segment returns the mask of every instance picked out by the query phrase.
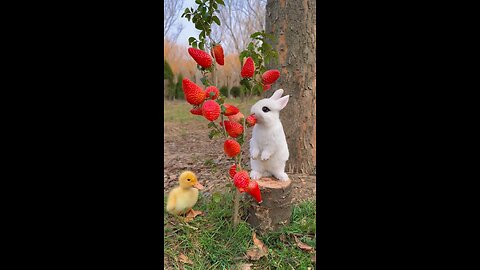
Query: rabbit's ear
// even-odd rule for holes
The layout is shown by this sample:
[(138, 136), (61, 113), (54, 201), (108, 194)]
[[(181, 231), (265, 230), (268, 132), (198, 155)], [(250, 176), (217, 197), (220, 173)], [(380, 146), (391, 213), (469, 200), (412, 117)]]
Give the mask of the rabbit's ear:
[(289, 100), (289, 95), (287, 95), (285, 96), (280, 98), (276, 100), (276, 102), (279, 106), (279, 110), (282, 110), (287, 104)]
[(284, 90), (283, 89), (279, 89), (277, 90), (276, 90), (270, 98), (270, 99), (274, 100), (278, 100), (283, 94)]

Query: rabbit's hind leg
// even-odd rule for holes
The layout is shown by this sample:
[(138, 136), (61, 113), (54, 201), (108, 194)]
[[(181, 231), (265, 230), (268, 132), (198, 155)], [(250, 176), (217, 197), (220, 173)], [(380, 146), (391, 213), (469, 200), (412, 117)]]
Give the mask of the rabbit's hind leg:
[(270, 171), (273, 175), (273, 176), (281, 181), (287, 181), (289, 178), (287, 174), (286, 174), (284, 170), (285, 168), (285, 161), (281, 161), (279, 162), (275, 162), (276, 164), (269, 169), (271, 169)]
[(251, 159), (251, 167), (250, 178), (254, 180), (256, 180), (260, 179), (265, 171), (264, 167), (261, 162), (262, 161)]

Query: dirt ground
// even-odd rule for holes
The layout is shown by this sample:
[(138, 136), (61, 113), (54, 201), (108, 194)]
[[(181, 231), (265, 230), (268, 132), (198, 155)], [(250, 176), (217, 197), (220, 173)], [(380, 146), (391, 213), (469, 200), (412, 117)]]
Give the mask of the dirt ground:
[[(202, 192), (207, 197), (216, 191), (222, 191), (227, 183), (232, 182), (232, 180), (228, 174), (228, 170), (233, 163), (231, 159), (229, 160), (223, 151), (224, 138), (218, 138), (211, 140), (208, 137), (209, 130), (207, 127), (208, 121), (201, 123), (192, 123), (188, 125), (183, 125), (173, 122), (164, 122), (164, 193), (166, 193), (178, 184), (178, 176), (184, 170), (191, 170), (196, 173), (199, 180), (205, 188)], [(292, 181), (294, 190), (293, 195), (293, 203), (315, 198), (316, 190), (316, 175), (293, 174), (287, 171), (287, 173)], [(248, 141), (251, 137), (251, 128), (248, 128), (246, 142), (242, 148), (243, 155), (242, 160), (248, 160)]]

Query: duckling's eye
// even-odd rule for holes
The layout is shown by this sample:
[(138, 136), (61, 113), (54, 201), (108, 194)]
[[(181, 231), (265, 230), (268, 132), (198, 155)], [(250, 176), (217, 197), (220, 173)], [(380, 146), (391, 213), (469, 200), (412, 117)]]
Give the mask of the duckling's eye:
[(268, 112), (271, 110), (269, 108), (264, 106), (262, 109), (263, 112)]
[(191, 181), (190, 177), (189, 179), (188, 177), (187, 181)]

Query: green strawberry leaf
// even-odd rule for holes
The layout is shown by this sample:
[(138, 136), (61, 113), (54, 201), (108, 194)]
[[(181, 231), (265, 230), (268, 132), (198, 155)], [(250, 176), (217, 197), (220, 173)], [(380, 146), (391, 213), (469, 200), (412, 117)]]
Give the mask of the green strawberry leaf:
[(244, 141), (244, 138), (243, 133), (241, 136), (237, 137), (236, 141), (241, 145), (243, 145)]
[(221, 24), (219, 18), (217, 16), (213, 16), (212, 18), (215, 23), (220, 26)]
[(212, 129), (209, 134), (208, 136), (210, 140), (211, 139), (212, 139), (219, 136), (221, 134), (218, 130), (214, 129)]

